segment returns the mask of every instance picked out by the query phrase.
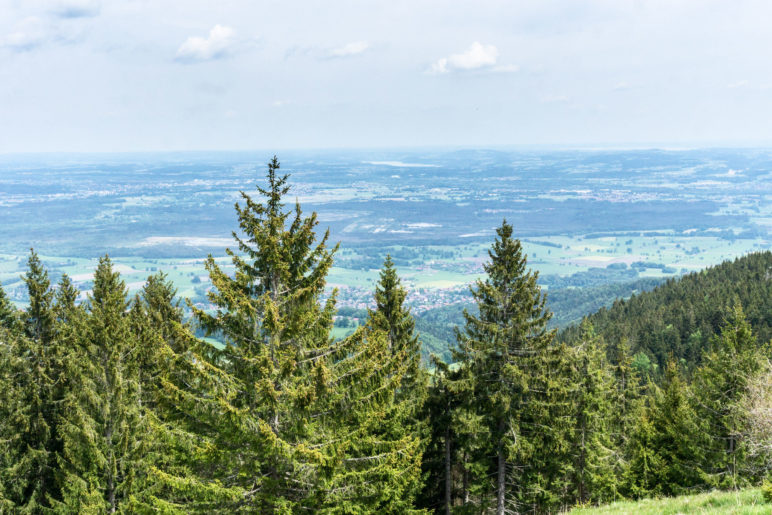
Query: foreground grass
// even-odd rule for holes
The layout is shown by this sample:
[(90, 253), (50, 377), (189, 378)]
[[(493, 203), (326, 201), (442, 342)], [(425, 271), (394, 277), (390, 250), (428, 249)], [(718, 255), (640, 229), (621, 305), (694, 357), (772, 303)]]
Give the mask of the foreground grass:
[(576, 508), (570, 511), (570, 515), (578, 515), (585, 514), (589, 515), (654, 514), (670, 515), (682, 514), (772, 514), (772, 505), (765, 502), (759, 489), (747, 489), (735, 492), (713, 492), (669, 498), (619, 502), (599, 507), (587, 508)]

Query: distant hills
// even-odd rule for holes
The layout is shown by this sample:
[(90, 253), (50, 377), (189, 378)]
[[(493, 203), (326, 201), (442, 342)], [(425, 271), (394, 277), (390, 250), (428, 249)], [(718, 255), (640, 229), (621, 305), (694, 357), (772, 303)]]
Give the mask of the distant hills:
[[(671, 354), (689, 368), (699, 364), (703, 351), (724, 322), (729, 309), (735, 302), (740, 302), (759, 342), (765, 345), (772, 337), (772, 252), (765, 251), (747, 255), (676, 279), (671, 279), (651, 291), (633, 295), (629, 299), (615, 301), (611, 307), (601, 309), (587, 318), (607, 342), (627, 341), (633, 353), (643, 353), (661, 369)], [(579, 339), (579, 327), (573, 326), (562, 331), (558, 339), (571, 342)]]
[[(548, 288), (547, 293), (547, 304), (553, 315), (549, 326), (562, 330), (573, 324), (578, 324), (583, 317), (605, 307), (610, 307), (615, 301), (648, 291), (663, 283), (663, 278), (644, 278), (633, 281), (578, 287), (568, 287)], [(416, 326), (423, 344), (423, 351), (425, 356), (436, 354), (447, 360), (451, 359), (449, 349), (455, 343), (454, 327), (463, 325), (463, 310), (468, 309), (475, 313), (476, 305), (472, 303), (465, 303), (434, 308), (415, 314)]]
[[(708, 346), (710, 338), (717, 333), (730, 307), (737, 301), (741, 303), (759, 341), (765, 343), (772, 339), (772, 252), (764, 251), (750, 254), (701, 271), (670, 280), (650, 279), (580, 288), (557, 288), (547, 290), (549, 308), (553, 313), (551, 325), (560, 330), (558, 340), (575, 343), (579, 337), (579, 323), (586, 316), (606, 342), (628, 341), (632, 353), (646, 356), (654, 368), (661, 370), (671, 353), (689, 368), (698, 364), (703, 350)], [(463, 325), (462, 309), (476, 310), (474, 303), (439, 307), (416, 314), (416, 328), (420, 332), (426, 356), (433, 353), (449, 359), (449, 347), (455, 344), (454, 327)]]

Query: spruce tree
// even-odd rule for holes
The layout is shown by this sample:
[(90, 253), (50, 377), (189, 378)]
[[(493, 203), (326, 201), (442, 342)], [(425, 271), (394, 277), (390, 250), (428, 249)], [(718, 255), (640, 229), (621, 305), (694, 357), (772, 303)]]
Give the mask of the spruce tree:
[(641, 379), (633, 363), (629, 342), (623, 339), (609, 342), (607, 353), (610, 363), (615, 387), (611, 402), (614, 407), (612, 411), (611, 430), (613, 455), (612, 462), (615, 475), (621, 481), (620, 486), (626, 496), (626, 479), (630, 477), (628, 471), (631, 461), (633, 446), (631, 435), (636, 434), (641, 413), (642, 406), (645, 402), (643, 395), (644, 389), (641, 383)]
[[(625, 453), (626, 462), (623, 470), (624, 474), (622, 478), (623, 491), (626, 496), (637, 498), (660, 495), (660, 475), (665, 463), (657, 448), (657, 431), (652, 418), (652, 410), (651, 406), (654, 396), (650, 393), (635, 404), (635, 408), (632, 412), (630, 434), (626, 440)], [(650, 382), (647, 388), (656, 390), (657, 386)]]
[(671, 359), (667, 364), (662, 388), (656, 391), (651, 416), (655, 433), (654, 448), (659, 457), (661, 465), (658, 470), (658, 483), (657, 492), (671, 496), (706, 487), (707, 476), (702, 470), (704, 450), (706, 446), (704, 431), (694, 409), (691, 393), (675, 360)]
[(569, 482), (573, 500), (580, 503), (595, 502), (606, 502), (616, 498), (618, 486), (614, 465), (613, 419), (615, 386), (611, 368), (607, 362), (603, 340), (594, 331), (591, 323), (584, 321), (582, 325), (582, 337), (578, 346), (573, 349), (570, 372), (572, 417), (572, 427), (571, 450), (572, 458), (570, 478)]
[(183, 314), (180, 301), (175, 299), (177, 291), (173, 284), (162, 271), (148, 277), (143, 289), (134, 297), (129, 313), (129, 322), (139, 349), (137, 360), (139, 369), (142, 402), (145, 406), (157, 412), (161, 385), (161, 377), (170, 373), (168, 359), (171, 354), (186, 351), (185, 343), (192, 340), (187, 327), (183, 327)]
[(705, 470), (711, 473), (721, 487), (739, 488), (750, 479), (740, 473), (746, 465), (747, 450), (742, 439), (748, 417), (747, 407), (743, 402), (749, 387), (762, 369), (762, 353), (738, 300), (734, 305), (718, 336), (712, 339), (712, 349), (704, 356), (702, 365), (696, 373), (694, 383), (700, 418), (706, 422), (710, 443), (706, 457)]
[(419, 412), (424, 399), (427, 379), (426, 374), (421, 364), (421, 344), (415, 330), (415, 321), (408, 308), (404, 304), (408, 292), (402, 285), (390, 255), (387, 255), (380, 273), (379, 281), (376, 286), (375, 297), (376, 309), (369, 312), (372, 327), (386, 333), (389, 341), (389, 347), (395, 355), (405, 354), (408, 364), (407, 372), (400, 390), (400, 395), (415, 405), (415, 411)]
[(397, 434), (410, 433), (416, 440), (425, 441), (428, 429), (423, 408), (427, 396), (428, 374), (421, 364), (421, 344), (415, 330), (415, 321), (409, 310), (404, 304), (408, 292), (402, 285), (391, 257), (387, 254), (376, 288), (375, 295), (376, 309), (369, 311), (370, 326), (386, 334), (390, 353), (389, 360), (398, 359), (404, 360), (406, 370), (395, 396), (396, 406), (400, 408), (389, 417), (390, 425), (394, 426)]
[(57, 286), (54, 297), (53, 312), (55, 320), (55, 332), (57, 339), (73, 325), (74, 321), (84, 313), (83, 308), (76, 303), (80, 293), (67, 274), (63, 274)]
[(165, 273), (159, 272), (149, 277), (140, 294), (140, 298), (146, 314), (154, 328), (160, 331), (163, 337), (167, 340), (171, 339), (175, 324), (183, 324), (183, 311), (180, 305), (180, 301), (176, 299), (177, 291), (172, 282)]
[(61, 469), (62, 501), (56, 507), (63, 512), (101, 512), (132, 511), (144, 486), (143, 458), (150, 440), (140, 401), (136, 343), (131, 332), (126, 311), (127, 306), (125, 285), (113, 268), (109, 257), (100, 258), (94, 277), (94, 287), (88, 301), (88, 312), (80, 331), (80, 341), (68, 349), (67, 370), (71, 387), (65, 400), (61, 420), (63, 448), (58, 461)]
[(288, 192), (287, 177), (278, 175), (279, 163), (275, 158), (268, 165), (268, 188), (257, 187), (264, 201), (259, 202), (242, 192), (243, 205), (235, 204), (241, 231), (233, 234), (239, 247), (238, 253), (228, 249), (236, 273), (229, 275), (210, 257), (205, 264), (213, 285), (208, 298), (216, 309), (211, 313), (193, 308), (199, 324), (211, 334), (225, 340), (222, 352), (191, 353), (179, 358), (178, 365), (197, 375), (192, 388), (167, 380), (163, 386), (181, 412), (197, 422), (189, 427), (212, 444), (203, 452), (193, 478), (167, 475), (164, 480), (177, 494), (197, 490), (190, 505), (194, 510), (229, 512), (235, 510), (277, 512), (312, 510), (351, 512), (383, 510), (397, 512), (410, 511), (420, 474), (419, 442), (411, 434), (396, 435), (389, 419), (407, 409), (396, 395), (407, 369), (407, 352), (392, 353), (385, 333), (366, 326), (340, 343), (330, 339), (334, 310), (335, 294), (323, 300), (326, 276), (336, 250), (327, 248), (328, 233), (316, 241), (316, 214), (304, 218), (298, 204), (292, 212), (284, 209), (282, 198)]
[(36, 252), (30, 248), (30, 256), (28, 260), (28, 270), (23, 279), (27, 286), (29, 301), (29, 305), (25, 317), (25, 328), (27, 336), (33, 340), (45, 346), (49, 345), (52, 341), (54, 321), (53, 304), (54, 292), (51, 288), (48, 273)]
[(504, 222), (497, 230), (497, 237), (489, 254), (490, 261), (483, 267), (487, 275), (485, 280), (478, 280), (472, 294), (479, 308), (479, 317), (465, 311), (465, 327), (453, 357), (467, 368), (474, 394), (474, 402), (484, 419), (490, 435), (490, 454), (496, 458), (489, 466), (495, 481), (496, 512), (502, 514), (508, 510), (519, 510), (520, 503), (537, 504), (551, 502), (543, 497), (549, 488), (546, 477), (555, 474), (553, 470), (535, 472), (537, 453), (545, 460), (557, 447), (557, 440), (548, 419), (554, 378), (548, 377), (546, 364), (551, 357), (554, 332), (545, 328), (550, 315), (545, 308), (545, 300), (536, 281), (539, 274), (526, 269), (526, 259), (519, 240), (512, 238), (512, 226)]
[(29, 308), (21, 316), (23, 333), (12, 338), (7, 350), (9, 374), (13, 379), (10, 385), (9, 401), (11, 408), (1, 428), (8, 458), (1, 472), (7, 502), (14, 505), (16, 511), (34, 513), (47, 510), (59, 496), (56, 478), (56, 456), (61, 444), (58, 426), (62, 370), (61, 357), (54, 342), (55, 331), (54, 296), (46, 270), (36, 253), (31, 249), (27, 273), (22, 278), (28, 288)]
[(9, 329), (14, 328), (17, 318), (17, 311), (13, 305), (0, 284), (0, 326)]
[(18, 460), (22, 458), (25, 451), (24, 442), (17, 439), (19, 426), (15, 423), (22, 405), (20, 386), (26, 382), (19, 382), (17, 374), (21, 369), (20, 357), (18, 353), (20, 334), (11, 332), (8, 328), (0, 326), (0, 513), (11, 513), (18, 511), (17, 506), (20, 502), (22, 493), (18, 490), (22, 478), (17, 468)]

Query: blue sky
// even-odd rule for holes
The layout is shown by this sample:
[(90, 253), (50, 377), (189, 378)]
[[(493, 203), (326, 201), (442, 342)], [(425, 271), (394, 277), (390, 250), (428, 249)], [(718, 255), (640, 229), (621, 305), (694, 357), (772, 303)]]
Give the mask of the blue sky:
[(584, 0), (487, 1), (354, 0), (343, 1), (0, 0), (0, 152), (182, 150), (505, 145), (678, 146), (772, 145), (772, 2), (734, 0), (598, 1)]

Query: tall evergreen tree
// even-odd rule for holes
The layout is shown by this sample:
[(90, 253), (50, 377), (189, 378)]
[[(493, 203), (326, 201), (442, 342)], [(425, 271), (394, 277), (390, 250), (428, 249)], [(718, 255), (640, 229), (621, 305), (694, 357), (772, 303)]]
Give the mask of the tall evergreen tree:
[(68, 349), (67, 370), (72, 387), (65, 401), (61, 424), (63, 440), (63, 449), (59, 458), (63, 499), (56, 507), (61, 511), (68, 512), (113, 513), (119, 511), (131, 511), (143, 486), (143, 458), (150, 440), (139, 397), (139, 372), (137, 364), (137, 345), (131, 333), (127, 314), (126, 288), (118, 273), (114, 271), (110, 259), (106, 256), (101, 258), (95, 273), (93, 292), (89, 298), (88, 315), (82, 328), (80, 344)]
[(0, 513), (12, 513), (17, 510), (17, 504), (20, 499), (19, 484), (25, 479), (18, 475), (16, 465), (24, 450), (23, 443), (16, 439), (18, 426), (14, 423), (21, 407), (21, 397), (19, 376), (15, 375), (20, 369), (19, 362), (20, 358), (17, 352), (20, 344), (16, 341), (23, 336), (17, 333), (12, 333), (9, 328), (0, 326)]
[[(330, 337), (334, 308), (334, 295), (322, 302), (326, 278), (335, 249), (327, 249), (327, 233), (316, 243), (316, 214), (304, 218), (298, 205), (293, 212), (284, 210), (282, 198), (288, 192), (287, 177), (278, 175), (279, 164), (275, 157), (268, 167), (268, 188), (257, 187), (265, 202), (257, 202), (242, 192), (243, 205), (235, 204), (242, 236), (234, 232), (240, 253), (228, 250), (236, 272), (231, 277), (210, 257), (206, 263), (213, 286), (208, 298), (217, 310), (212, 314), (193, 308), (199, 323), (210, 333), (225, 340), (223, 352), (182, 361), (192, 370), (197, 369), (200, 375), (192, 389), (179, 386), (175, 392), (178, 408), (197, 421), (196, 431), (212, 442), (211, 451), (202, 460), (196, 474), (196, 486), (202, 494), (196, 508), (204, 511), (233, 510), (284, 512), (305, 510), (370, 511), (410, 511), (420, 472), (419, 442), (410, 434), (395, 435), (382, 429), (393, 415), (406, 409), (395, 395), (407, 370), (407, 352), (391, 354), (386, 334), (372, 328), (363, 328), (343, 341), (333, 342)], [(179, 491), (192, 488), (191, 481), (181, 477), (168, 482)]]
[(658, 483), (657, 492), (667, 495), (678, 495), (708, 486), (706, 474), (702, 471), (705, 443), (704, 432), (693, 406), (690, 390), (683, 378), (678, 366), (672, 358), (667, 365), (662, 389), (656, 391), (651, 416), (655, 433), (654, 448), (660, 458), (661, 465), (658, 470)]
[(31, 249), (27, 273), (22, 278), (26, 284), (29, 298), (29, 308), (21, 315), (24, 333), (12, 339), (8, 349), (10, 360), (8, 364), (13, 380), (10, 387), (13, 391), (8, 400), (12, 407), (1, 428), (9, 457), (5, 470), (1, 471), (7, 501), (15, 506), (15, 511), (35, 513), (47, 510), (58, 496), (56, 477), (56, 456), (61, 443), (57, 425), (60, 406), (61, 357), (54, 344), (55, 326), (55, 316), (53, 306), (54, 293), (50, 286), (48, 274), (37, 254)]
[(176, 299), (177, 291), (172, 282), (165, 273), (159, 272), (149, 277), (140, 294), (141, 300), (147, 316), (150, 320), (153, 327), (160, 331), (165, 339), (170, 340), (174, 331), (174, 325), (183, 323), (183, 311), (180, 305), (180, 301)]
[(372, 327), (386, 333), (390, 348), (395, 355), (404, 354), (407, 360), (407, 371), (400, 389), (400, 395), (414, 404), (416, 413), (420, 410), (425, 394), (427, 379), (426, 371), (421, 365), (421, 346), (418, 336), (415, 332), (415, 321), (408, 308), (404, 304), (408, 292), (402, 285), (390, 255), (386, 256), (375, 293), (376, 309), (369, 312)]
[(749, 386), (762, 369), (762, 353), (738, 300), (737, 300), (721, 330), (720, 335), (712, 339), (712, 349), (703, 359), (703, 364), (696, 373), (694, 381), (698, 404), (698, 414), (707, 424), (707, 432), (710, 437), (710, 445), (706, 458), (705, 470), (713, 474), (719, 485), (726, 487), (737, 488), (749, 480), (740, 473), (746, 463), (747, 451), (742, 438), (748, 417), (747, 408), (743, 402)]
[(76, 302), (80, 293), (74, 285), (68, 274), (63, 274), (57, 287), (54, 300), (54, 313), (56, 322), (60, 325), (67, 325), (77, 308)]
[[(392, 432), (396, 435), (411, 434), (417, 441), (426, 442), (428, 427), (423, 410), (427, 395), (428, 375), (421, 363), (421, 344), (415, 330), (415, 321), (409, 310), (404, 304), (408, 292), (402, 285), (391, 257), (387, 255), (375, 291), (376, 310), (369, 310), (370, 326), (386, 334), (391, 359), (404, 359), (405, 373), (395, 396), (397, 410), (389, 418), (389, 423), (393, 428)], [(410, 495), (416, 496), (417, 491)]]
[(572, 439), (570, 448), (572, 456), (571, 470), (569, 482), (573, 500), (580, 503), (609, 501), (617, 497), (618, 483), (614, 463), (613, 419), (615, 386), (612, 371), (607, 362), (602, 338), (595, 333), (590, 323), (586, 321), (582, 323), (582, 338), (580, 344), (573, 349), (570, 372), (572, 417)]
[(0, 327), (3, 327), (7, 329), (14, 327), (16, 320), (16, 310), (0, 284)]
[(555, 333), (545, 329), (550, 315), (545, 309), (545, 298), (536, 282), (538, 274), (526, 269), (526, 259), (519, 240), (512, 238), (512, 226), (505, 222), (497, 230), (497, 238), (489, 252), (490, 261), (483, 267), (488, 278), (478, 281), (472, 292), (479, 308), (479, 317), (465, 312), (465, 328), (453, 357), (470, 372), (475, 402), (490, 433), (491, 454), (496, 457), (490, 468), (496, 479), (495, 485), (496, 513), (501, 514), (510, 509), (519, 510), (518, 504), (539, 504), (545, 491), (544, 477), (552, 473), (535, 473), (527, 468), (534, 462), (536, 452), (549, 455), (555, 448), (537, 448), (542, 445), (555, 446), (547, 419), (551, 382), (545, 365), (551, 354), (550, 345)]
[(179, 300), (175, 299), (177, 291), (173, 284), (162, 271), (148, 277), (141, 291), (134, 297), (129, 314), (129, 322), (139, 349), (137, 359), (139, 368), (141, 394), (143, 405), (157, 411), (162, 377), (172, 372), (167, 368), (171, 365), (168, 360), (170, 354), (187, 351), (186, 342), (192, 341), (187, 327), (183, 327), (183, 313)]
[(46, 269), (36, 252), (31, 248), (28, 263), (28, 270), (23, 279), (27, 286), (29, 301), (29, 306), (26, 312), (25, 321), (25, 329), (28, 337), (45, 346), (50, 344), (53, 336), (54, 314), (52, 307), (54, 295)]
[[(652, 410), (651, 406), (654, 396), (650, 394), (639, 399), (631, 413), (630, 435), (625, 440), (625, 454), (626, 462), (622, 473), (623, 491), (625, 495), (634, 498), (659, 495), (660, 473), (665, 464), (662, 457), (657, 451), (657, 431), (651, 416)], [(657, 386), (649, 381), (648, 388), (656, 390)]]

